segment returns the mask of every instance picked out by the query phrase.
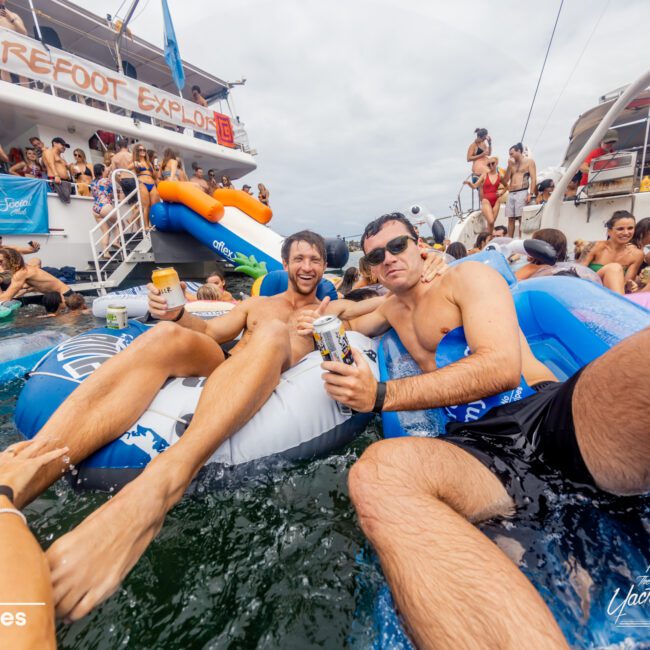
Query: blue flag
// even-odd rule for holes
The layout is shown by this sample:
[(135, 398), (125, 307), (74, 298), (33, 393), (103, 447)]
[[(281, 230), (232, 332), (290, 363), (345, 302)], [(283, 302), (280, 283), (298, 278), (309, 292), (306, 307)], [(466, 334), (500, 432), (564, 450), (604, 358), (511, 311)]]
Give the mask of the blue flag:
[(49, 224), (47, 202), (47, 183), (38, 179), (32, 179), (15, 176), (0, 174), (0, 234), (47, 234), (49, 230)]
[(162, 4), (164, 21), (164, 56), (167, 64), (170, 69), (172, 76), (177, 87), (180, 91), (184, 87), (185, 83), (185, 76), (181, 57), (169, 8), (166, 0), (162, 0)]

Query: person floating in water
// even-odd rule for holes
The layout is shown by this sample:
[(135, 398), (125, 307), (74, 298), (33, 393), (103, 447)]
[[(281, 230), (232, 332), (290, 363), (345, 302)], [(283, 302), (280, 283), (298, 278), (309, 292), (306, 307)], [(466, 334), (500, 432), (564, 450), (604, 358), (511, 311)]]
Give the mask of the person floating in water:
[[(362, 302), (317, 300), (316, 291), (327, 264), (324, 238), (307, 230), (285, 238), (280, 254), (290, 282), (287, 291), (272, 297), (255, 297), (240, 303), (224, 316), (206, 321), (192, 316), (182, 308), (166, 311), (166, 302), (157, 289), (150, 284), (149, 312), (164, 321), (139, 337), (123, 351), (105, 362), (65, 400), (36, 436), (35, 440), (54, 440), (69, 447), (69, 462), (76, 464), (123, 433), (140, 417), (169, 377), (180, 376), (208, 377), (191, 423), (180, 440), (155, 459), (135, 479), (74, 530), (55, 542), (46, 553), (51, 567), (57, 615), (73, 620), (79, 619), (113, 593), (159, 531), (167, 512), (180, 500), (192, 479), (216, 449), (232, 434), (240, 429), (264, 404), (280, 380), (280, 374), (315, 349), (312, 333), (299, 331), (298, 324), (305, 319), (301, 312), (336, 315), (348, 323), (377, 307), (382, 297)], [(61, 464), (45, 469), (16, 495), (16, 505), (23, 506), (56, 480), (67, 467)], [(219, 344), (234, 340), (244, 330), (240, 341), (226, 358)], [(441, 263), (432, 255), (429, 260), (432, 277)], [(70, 421), (77, 420), (79, 425), (70, 428)]]
[[(360, 412), (406, 411), (474, 403), (480, 412), (481, 399), (521, 386), (522, 377), (533, 390), (529, 397), (479, 413), (476, 422), (449, 422), (446, 435), (439, 438), (402, 437), (373, 443), (352, 468), (349, 477), (350, 494), (362, 527), (378, 554), (396, 604), (418, 648), (474, 647), (480, 638), (482, 647), (547, 649), (568, 648), (560, 630), (540, 595), (506, 555), (472, 524), (511, 512), (524, 492), (519, 482), (541, 462), (546, 472), (617, 495), (638, 495), (650, 491), (650, 429), (647, 422), (647, 387), (650, 380), (650, 327), (628, 338), (562, 383), (533, 355), (519, 328), (513, 301), (505, 280), (494, 270), (479, 263), (463, 262), (426, 286), (418, 282), (421, 265), (414, 228), (402, 214), (390, 214), (367, 225), (360, 243), (380, 282), (393, 293), (375, 311), (354, 321), (356, 331), (377, 336), (392, 326), (424, 374), (378, 383), (362, 356), (353, 349), (356, 366), (324, 362), (326, 390), (332, 398)], [(461, 326), (471, 355), (438, 369), (434, 355), (444, 335)]]

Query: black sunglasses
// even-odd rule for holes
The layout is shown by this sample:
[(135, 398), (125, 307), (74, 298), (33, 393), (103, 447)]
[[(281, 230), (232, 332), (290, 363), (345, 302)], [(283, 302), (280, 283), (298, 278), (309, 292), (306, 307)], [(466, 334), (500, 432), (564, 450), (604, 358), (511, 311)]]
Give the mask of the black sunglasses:
[(383, 247), (375, 248), (365, 255), (366, 262), (371, 266), (375, 266), (383, 263), (385, 259), (386, 251), (390, 252), (393, 255), (397, 255), (403, 253), (407, 248), (409, 240), (411, 240), (417, 243), (417, 239), (410, 235), (402, 235), (391, 240)]

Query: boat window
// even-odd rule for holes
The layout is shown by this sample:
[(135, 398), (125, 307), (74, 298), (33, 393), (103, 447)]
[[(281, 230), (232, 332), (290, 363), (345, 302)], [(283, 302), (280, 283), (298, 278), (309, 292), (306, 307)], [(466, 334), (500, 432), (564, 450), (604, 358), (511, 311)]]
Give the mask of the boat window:
[(126, 60), (122, 60), (123, 71), (125, 76), (134, 79), (138, 79), (137, 70), (133, 64)]

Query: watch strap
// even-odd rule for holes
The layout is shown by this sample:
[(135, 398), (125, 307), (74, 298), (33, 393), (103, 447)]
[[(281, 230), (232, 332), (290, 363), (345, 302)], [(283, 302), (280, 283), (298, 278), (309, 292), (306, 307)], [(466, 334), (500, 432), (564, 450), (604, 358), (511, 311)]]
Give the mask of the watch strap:
[(375, 413), (380, 413), (382, 412), (385, 399), (386, 395), (386, 382), (377, 382), (377, 389), (374, 407), (373, 407), (372, 411)]
[(14, 499), (14, 493), (12, 488), (6, 485), (0, 485), (0, 495), (4, 495), (5, 496), (13, 503)]
[(171, 322), (178, 322), (184, 316), (185, 312), (185, 308), (184, 305), (181, 309), (181, 310), (179, 313)]

